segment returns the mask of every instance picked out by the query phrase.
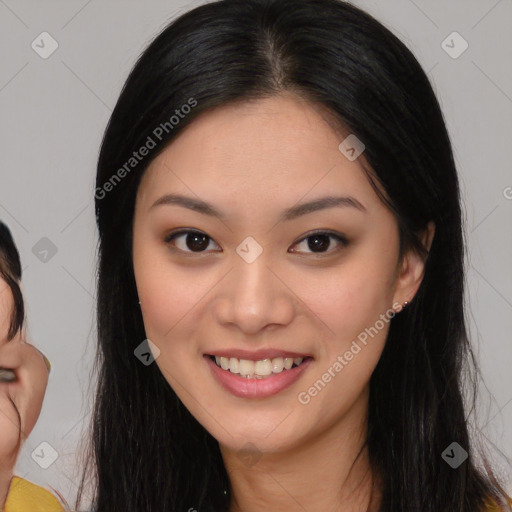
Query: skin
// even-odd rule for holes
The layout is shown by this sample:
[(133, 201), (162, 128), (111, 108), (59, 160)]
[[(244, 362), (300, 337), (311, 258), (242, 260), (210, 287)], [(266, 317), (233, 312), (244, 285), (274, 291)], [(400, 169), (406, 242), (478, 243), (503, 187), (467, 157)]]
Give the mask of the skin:
[[(41, 410), (48, 380), (48, 370), (41, 352), (26, 341), (26, 333), (20, 330), (12, 340), (7, 340), (11, 314), (14, 304), (12, 292), (4, 280), (0, 279), (0, 367), (14, 370), (17, 380), (9, 383), (0, 382), (0, 503), (3, 507), (6, 500), (16, 461), (22, 443), (28, 436), (35, 426)], [(19, 442), (21, 431), (21, 442)]]
[[(402, 262), (398, 262), (399, 234), (396, 220), (375, 193), (362, 170), (364, 154), (351, 163), (337, 148), (343, 138), (316, 106), (288, 93), (279, 96), (217, 108), (201, 114), (149, 165), (138, 190), (133, 227), (133, 265), (146, 333), (160, 351), (155, 363), (190, 412), (218, 440), (234, 493), (230, 511), (367, 511), (373, 481), (378, 496), (378, 476), (369, 469), (366, 449), (355, 461), (366, 436), (369, 380), (383, 349), (389, 327), (388, 322), (306, 406), (298, 401), (298, 393), (306, 391), (350, 347), (353, 340), (391, 308), (398, 312), (404, 300), (411, 301), (423, 278), (424, 261), (415, 253), (408, 253)], [(202, 355), (229, 348), (247, 349), (276, 348), (312, 355), (313, 363), (292, 386), (269, 398), (238, 398), (224, 389), (213, 377)], [(350, 195), (365, 205), (366, 213), (350, 207), (332, 207), (279, 223), (278, 217), (285, 208), (327, 195)], [(172, 192), (208, 201), (227, 216), (222, 220), (175, 205), (151, 206), (159, 197)], [(329, 230), (345, 235), (350, 245), (344, 246), (331, 237), (324, 240), (323, 254), (308, 248), (308, 234), (316, 229)], [(185, 234), (166, 244), (165, 237), (178, 228), (196, 229), (209, 236), (201, 253)], [(248, 236), (252, 236), (264, 250), (250, 265), (236, 253), (237, 246)], [(239, 451), (249, 442), (256, 446), (249, 463), (239, 458)], [(431, 223), (421, 240), (429, 248), (435, 228)]]

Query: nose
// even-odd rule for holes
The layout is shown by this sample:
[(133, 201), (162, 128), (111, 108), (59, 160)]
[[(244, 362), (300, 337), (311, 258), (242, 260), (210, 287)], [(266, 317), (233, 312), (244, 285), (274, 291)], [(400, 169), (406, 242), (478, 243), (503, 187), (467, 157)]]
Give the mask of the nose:
[(288, 325), (293, 319), (295, 298), (292, 291), (278, 271), (272, 268), (266, 258), (262, 255), (249, 264), (241, 258), (235, 259), (233, 268), (223, 281), (223, 285), (215, 304), (215, 314), (217, 321), (225, 326), (236, 326), (246, 334), (256, 334), (265, 328)]

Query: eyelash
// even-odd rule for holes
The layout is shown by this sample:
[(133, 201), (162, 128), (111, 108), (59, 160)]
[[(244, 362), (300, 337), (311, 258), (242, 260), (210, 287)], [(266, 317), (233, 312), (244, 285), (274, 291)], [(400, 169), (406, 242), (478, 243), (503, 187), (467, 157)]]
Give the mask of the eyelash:
[[(323, 230), (317, 230), (307, 234), (295, 243), (294, 246), (299, 244), (316, 235), (326, 235), (331, 238), (333, 238), (340, 243), (341, 247), (339, 247), (333, 251), (320, 252), (316, 253), (311, 251), (306, 253), (314, 255), (317, 257), (328, 256), (332, 253), (337, 251), (349, 245), (348, 240), (342, 235), (335, 232)], [(201, 231), (195, 230), (180, 230), (166, 236), (164, 240), (166, 244), (170, 245), (173, 240), (179, 236), (190, 234), (196, 234), (202, 236), (204, 235), (208, 240), (213, 241), (213, 239)], [(172, 250), (184, 253), (190, 255), (200, 255), (206, 253), (206, 251), (186, 251), (173, 247)]]

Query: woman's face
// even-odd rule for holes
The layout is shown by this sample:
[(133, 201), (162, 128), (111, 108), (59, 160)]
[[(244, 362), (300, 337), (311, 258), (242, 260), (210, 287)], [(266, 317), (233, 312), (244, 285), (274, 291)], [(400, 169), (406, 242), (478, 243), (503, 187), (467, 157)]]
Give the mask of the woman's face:
[[(134, 270), (147, 338), (158, 347), (156, 364), (189, 411), (226, 449), (238, 450), (250, 442), (261, 452), (291, 449), (366, 412), (369, 379), (381, 355), (392, 316), (406, 299), (410, 301), (419, 285), (420, 260), (411, 255), (407, 265), (398, 266), (399, 233), (395, 218), (381, 202), (360, 167), (363, 156), (351, 162), (338, 147), (344, 138), (335, 132), (314, 106), (288, 94), (211, 110), (198, 117), (150, 165), (141, 182), (137, 197), (133, 236)], [(303, 357), (303, 362), (295, 369), (282, 369), (286, 358)], [(210, 356), (227, 357), (219, 362), (230, 369), (219, 368)], [(170, 194), (184, 197), (179, 200), (161, 199)], [(193, 231), (200, 235), (182, 233), (170, 238), (176, 232)], [(313, 231), (328, 232), (314, 238)], [(316, 206), (299, 208), (317, 200)], [(332, 196), (332, 204), (322, 200)]]

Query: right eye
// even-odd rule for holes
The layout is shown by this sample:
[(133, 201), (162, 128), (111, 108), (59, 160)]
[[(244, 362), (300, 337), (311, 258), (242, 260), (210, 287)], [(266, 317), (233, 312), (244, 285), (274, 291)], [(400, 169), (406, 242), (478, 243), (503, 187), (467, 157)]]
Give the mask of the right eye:
[(210, 241), (214, 242), (209, 236), (199, 231), (193, 230), (181, 230), (170, 234), (165, 237), (165, 243), (171, 246), (172, 250), (178, 250), (187, 253), (198, 253), (205, 252), (205, 250), (208, 246)]

